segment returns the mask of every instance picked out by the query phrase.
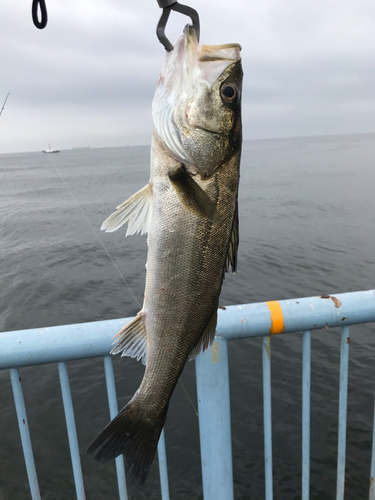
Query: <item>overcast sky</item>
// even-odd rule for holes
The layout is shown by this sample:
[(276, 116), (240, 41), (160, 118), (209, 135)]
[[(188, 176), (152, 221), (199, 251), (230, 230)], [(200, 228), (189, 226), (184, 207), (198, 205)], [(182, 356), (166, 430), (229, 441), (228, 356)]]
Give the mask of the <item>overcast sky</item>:
[[(154, 33), (161, 13), (156, 0), (46, 0), (49, 18), (48, 26), (42, 31), (34, 27), (31, 17), (31, 0), (3, 0), (0, 6), (0, 100), (2, 105), (8, 91), (10, 95), (0, 120), (0, 153), (43, 150), (50, 144), (57, 149), (85, 146), (102, 147), (149, 144), (151, 133), (151, 104), (158, 74), (164, 61), (165, 51)], [(375, 132), (375, 0), (187, 0), (187, 4), (199, 10), (201, 25), (201, 42), (209, 44), (236, 42), (241, 43), (244, 72), (243, 119), (245, 139), (370, 132)], [(189, 18), (173, 12), (166, 33), (173, 43)]]

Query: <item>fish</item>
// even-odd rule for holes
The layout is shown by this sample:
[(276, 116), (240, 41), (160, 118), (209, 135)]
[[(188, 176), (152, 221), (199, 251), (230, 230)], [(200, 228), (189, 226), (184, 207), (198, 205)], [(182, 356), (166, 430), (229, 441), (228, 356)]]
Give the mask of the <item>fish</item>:
[(193, 359), (212, 344), (215, 336), (220, 292), (225, 274), (231, 268), (234, 273), (237, 267), (238, 231), (238, 196), (242, 135), (241, 116), (242, 70), (239, 43), (199, 46), (193, 26), (187, 25), (171, 52), (166, 54), (166, 59), (158, 80), (152, 106), (153, 127), (151, 148), (150, 179), (146, 186), (117, 207), (116, 211), (103, 223), (102, 228), (110, 233), (128, 222), (127, 234), (148, 233), (148, 247), (145, 288), (143, 305), (137, 316), (118, 333), (116, 343), (111, 353), (135, 358), (145, 363), (145, 371), (141, 384), (131, 400), (91, 443), (87, 450), (87, 456), (95, 453), (95, 461), (106, 462), (123, 453), (126, 467), (141, 487), (148, 476), (166, 418), (170, 399), (186, 362)]

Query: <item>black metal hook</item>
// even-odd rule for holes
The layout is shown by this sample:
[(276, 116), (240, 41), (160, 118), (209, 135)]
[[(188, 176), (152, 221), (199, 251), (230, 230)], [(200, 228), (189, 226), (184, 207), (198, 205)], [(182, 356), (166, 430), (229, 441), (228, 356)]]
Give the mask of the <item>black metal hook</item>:
[[(39, 29), (44, 29), (47, 24), (48, 17), (47, 12), (45, 1), (46, 0), (33, 0), (32, 5), (32, 18), (35, 26)], [(39, 22), (38, 13), (38, 5), (39, 5), (41, 17), (40, 21)]]
[(158, 23), (156, 32), (159, 40), (168, 52), (173, 50), (173, 46), (166, 36), (165, 33), (165, 29), (171, 10), (175, 11), (188, 16), (191, 18), (198, 42), (199, 42), (200, 32), (200, 27), (199, 16), (196, 10), (192, 8), (185, 5), (180, 4), (176, 1), (172, 0), (157, 0), (160, 7), (164, 9), (161, 17)]

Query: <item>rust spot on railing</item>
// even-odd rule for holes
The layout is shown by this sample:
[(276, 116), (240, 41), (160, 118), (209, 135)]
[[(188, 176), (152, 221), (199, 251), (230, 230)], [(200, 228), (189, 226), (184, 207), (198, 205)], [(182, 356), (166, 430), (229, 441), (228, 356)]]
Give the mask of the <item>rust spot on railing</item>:
[(342, 302), (340, 300), (333, 296), (327, 295), (323, 295), (319, 297), (323, 299), (331, 299), (334, 303), (336, 308), (340, 308), (342, 304)]
[(334, 303), (336, 308), (340, 308), (342, 304), (342, 302), (340, 300), (333, 296), (330, 297), (331, 299)]

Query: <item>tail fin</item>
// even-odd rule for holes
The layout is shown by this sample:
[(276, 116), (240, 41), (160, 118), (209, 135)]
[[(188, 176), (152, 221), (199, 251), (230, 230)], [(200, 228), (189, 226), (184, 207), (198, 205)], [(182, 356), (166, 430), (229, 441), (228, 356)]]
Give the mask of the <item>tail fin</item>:
[(106, 462), (122, 454), (124, 455), (126, 467), (138, 482), (138, 488), (143, 485), (148, 475), (157, 447), (160, 435), (164, 425), (168, 407), (168, 404), (163, 411), (157, 418), (153, 419), (147, 418), (135, 399), (129, 402), (109, 424), (103, 430), (90, 445), (86, 451), (86, 455), (90, 455), (98, 450), (95, 456), (95, 460), (102, 463)]

